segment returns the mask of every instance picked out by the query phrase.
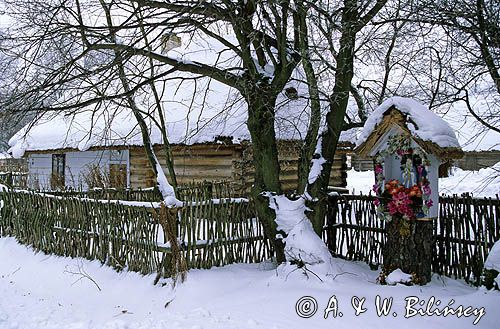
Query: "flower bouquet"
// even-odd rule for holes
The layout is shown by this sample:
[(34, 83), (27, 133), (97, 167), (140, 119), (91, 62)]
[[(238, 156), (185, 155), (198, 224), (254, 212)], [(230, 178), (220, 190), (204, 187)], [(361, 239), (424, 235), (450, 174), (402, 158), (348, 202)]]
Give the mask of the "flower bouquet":
[[(428, 197), (431, 191), (427, 180), (424, 180), (418, 184), (413, 185), (409, 188), (405, 188), (399, 181), (394, 179), (385, 184), (385, 190), (380, 194), (380, 198), (375, 200), (375, 204), (377, 207), (381, 207), (383, 212), (387, 213), (392, 217), (403, 217), (404, 219), (411, 220), (424, 217), (433, 203)], [(374, 185), (375, 193), (378, 189), (378, 185)]]
[[(402, 235), (409, 234), (409, 221), (420, 219), (427, 218), (429, 214), (429, 208), (433, 206), (433, 202), (431, 199), (431, 192), (430, 183), (427, 177), (427, 170), (430, 163), (424, 154), (417, 152), (412, 148), (407, 140), (398, 137), (390, 140), (389, 145), (389, 150), (382, 154), (380, 154), (376, 160), (375, 169), (376, 182), (373, 186), (373, 190), (378, 198), (374, 201), (379, 218), (388, 221), (398, 220)], [(387, 181), (384, 175), (384, 167), (383, 157), (389, 154), (395, 154), (400, 160), (402, 181), (395, 179)]]

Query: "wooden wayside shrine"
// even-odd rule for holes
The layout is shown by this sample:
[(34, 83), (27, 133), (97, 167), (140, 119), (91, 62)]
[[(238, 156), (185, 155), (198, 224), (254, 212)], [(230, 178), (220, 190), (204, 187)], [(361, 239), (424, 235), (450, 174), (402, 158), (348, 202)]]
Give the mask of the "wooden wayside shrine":
[(364, 157), (370, 157), (374, 160), (375, 183), (373, 187), (376, 197), (375, 202), (377, 219), (384, 222), (386, 236), (383, 251), (383, 269), (379, 280), (383, 283), (388, 275), (398, 268), (412, 277), (412, 283), (425, 284), (431, 280), (433, 241), (433, 222), (438, 218), (439, 192), (438, 182), (440, 167), (443, 163), (449, 163), (451, 159), (460, 158), (463, 154), (453, 131), (446, 122), (416, 101), (399, 97), (395, 97), (385, 102), (372, 113), (373, 118), (368, 118), (362, 135), (364, 139), (356, 149), (357, 154)]

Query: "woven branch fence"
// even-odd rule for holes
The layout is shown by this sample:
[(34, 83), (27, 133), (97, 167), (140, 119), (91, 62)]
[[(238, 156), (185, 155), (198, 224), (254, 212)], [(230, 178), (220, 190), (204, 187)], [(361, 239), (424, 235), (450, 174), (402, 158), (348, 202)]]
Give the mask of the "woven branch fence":
[[(170, 273), (167, 262), (172, 249), (169, 237), (162, 224), (159, 209), (144, 206), (132, 206), (93, 200), (84, 200), (72, 197), (57, 197), (33, 193), (3, 192), (0, 196), (0, 236), (14, 236), (19, 242), (31, 246), (37, 251), (72, 257), (81, 257), (102, 262), (119, 270), (125, 269), (145, 274), (160, 273), (165, 277)], [(260, 262), (271, 257), (272, 251), (269, 243), (263, 236), (262, 227), (256, 219), (250, 203), (244, 200), (219, 199), (213, 200), (199, 200), (193, 192), (186, 205), (175, 212), (174, 224), (176, 237), (172, 241), (177, 241), (188, 268), (207, 268), (229, 264), (235, 262)]]
[[(432, 272), (464, 280), (475, 285), (479, 284), (484, 262), (495, 241), (500, 240), (500, 200), (488, 198), (482, 199), (473, 198), (469, 196), (461, 197), (439, 197), (439, 218), (434, 221), (434, 249), (432, 263)], [(374, 268), (383, 262), (382, 252), (385, 241), (385, 231), (384, 222), (377, 219), (375, 205), (373, 204), (374, 196), (345, 195), (330, 197), (323, 237), (333, 255), (350, 260), (364, 261)]]
[[(134, 206), (73, 197), (60, 197), (31, 193), (2, 192), (0, 196), (0, 236), (15, 236), (20, 242), (47, 253), (98, 260), (117, 269), (127, 269), (145, 274), (159, 273), (163, 276), (169, 276), (167, 261), (172, 250), (171, 239), (161, 222), (161, 211), (146, 203)], [(174, 211), (174, 235), (188, 268), (207, 268), (238, 262), (252, 263), (270, 259), (273, 254), (269, 241), (264, 237), (263, 229), (256, 217), (252, 203), (241, 199), (205, 199), (216, 194), (229, 195), (229, 189), (208, 187), (189, 190), (185, 193), (185, 206)], [(434, 222), (434, 250), (431, 271), (448, 276), (464, 279), (468, 282), (478, 284), (483, 264), (494, 242), (500, 239), (500, 199), (476, 199), (469, 197), (440, 197), (439, 219)], [(385, 240), (384, 222), (377, 219), (372, 196), (344, 195), (330, 198), (323, 237), (333, 255), (350, 260), (364, 261), (375, 268), (383, 262), (382, 250)]]

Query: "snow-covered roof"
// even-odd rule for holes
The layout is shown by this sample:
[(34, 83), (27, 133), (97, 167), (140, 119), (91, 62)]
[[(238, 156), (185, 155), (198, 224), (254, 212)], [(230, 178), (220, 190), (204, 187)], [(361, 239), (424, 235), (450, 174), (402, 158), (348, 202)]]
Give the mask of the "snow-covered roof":
[(365, 123), (360, 135), (355, 145), (359, 146), (366, 142), (369, 137), (381, 122), (390, 108), (395, 108), (406, 116), (406, 125), (411, 134), (415, 137), (423, 141), (431, 142), (443, 148), (461, 148), (454, 131), (450, 125), (440, 117), (418, 102), (410, 98), (396, 97), (391, 97), (385, 101), (376, 109), (370, 115)]
[[(207, 78), (198, 78), (188, 73), (176, 72), (177, 76), (172, 76), (157, 85), (160, 89), (169, 142), (173, 144), (191, 144), (211, 142), (218, 136), (232, 136), (234, 142), (251, 139), (246, 125), (247, 117), (247, 106), (237, 91), (217, 81)], [(89, 106), (81, 110), (76, 114), (47, 114), (35, 122), (21, 129), (9, 142), (10, 147), (9, 152), (15, 157), (20, 157), (27, 151), (38, 151), (62, 149), (68, 148), (82, 150), (99, 146), (131, 146), (143, 144), (139, 128), (133, 115), (123, 100), (115, 100), (104, 104)], [(275, 128), (278, 139), (291, 140), (303, 139), (306, 133), (309, 119), (309, 99), (305, 76), (299, 66), (292, 78), (285, 88), (294, 87), (297, 91), (298, 99), (290, 99), (282, 92), (277, 99)], [(237, 56), (227, 46), (212, 38), (181, 33), (182, 45), (168, 52), (168, 56), (184, 62), (196, 62), (215, 66), (222, 69), (240, 67)], [(90, 90), (90, 94), (87, 92), (76, 95), (63, 95), (59, 102), (65, 106), (68, 101), (81, 103), (95, 96), (103, 96)], [(137, 98), (141, 110), (151, 113), (154, 102), (153, 94), (143, 90)], [(156, 144), (164, 143), (160, 132), (151, 119), (147, 119), (152, 142)], [(223, 34), (227, 42), (237, 42), (235, 37), (221, 25), (219, 34)], [(350, 141), (354, 140), (352, 131), (341, 134), (341, 140)], [(262, 73), (272, 76), (272, 68), (264, 67)], [(114, 94), (123, 92), (118, 84)], [(329, 104), (323, 104), (326, 111)]]
[[(105, 146), (136, 146), (143, 145), (140, 129), (132, 112), (124, 107), (110, 107), (93, 112), (90, 108), (75, 114), (69, 114), (45, 115), (34, 123), (23, 128), (10, 139), (9, 143), (10, 147), (9, 152), (15, 157), (22, 157), (25, 151), (37, 151), (61, 149), (77, 149), (83, 151), (92, 147)], [(235, 108), (224, 111), (209, 108), (188, 110), (180, 107), (173, 110), (168, 110), (165, 116), (169, 141), (173, 144), (193, 144), (213, 141), (218, 136), (232, 136), (234, 142), (249, 139), (249, 134), (245, 124), (246, 118), (245, 111), (241, 108)], [(151, 119), (146, 118), (150, 133), (151, 140), (155, 144), (163, 143), (161, 132)], [(287, 126), (286, 129), (279, 129), (278, 134), (280, 138), (294, 139), (299, 137), (299, 133)], [(279, 124), (284, 125), (289, 122), (282, 122)]]
[(5, 152), (0, 152), (0, 160), (5, 159), (11, 158), (11, 155)]
[[(86, 150), (92, 147), (127, 146), (143, 146), (140, 130), (132, 111), (123, 104), (109, 103), (104, 107), (97, 108), (89, 106), (76, 113), (47, 113), (38, 120), (20, 130), (9, 141), (9, 153), (18, 158), (23, 156), (26, 151), (41, 151), (63, 149), (71, 149)], [(210, 87), (207, 93), (194, 92), (194, 86), (184, 83), (182, 88), (168, 88), (177, 92), (164, 96), (165, 118), (169, 142), (173, 144), (192, 144), (212, 142), (219, 136), (231, 136), (235, 143), (245, 140), (250, 140), (250, 135), (246, 125), (247, 115), (246, 103), (236, 98), (234, 91), (215, 81), (210, 81)], [(302, 139), (305, 135), (309, 118), (309, 107), (307, 97), (307, 89), (296, 82), (291, 82), (301, 97), (292, 100), (281, 94), (278, 100), (275, 129), (278, 139), (287, 140)], [(151, 119), (146, 118), (152, 142), (157, 145), (163, 143), (161, 132)], [(344, 132), (340, 138), (344, 141), (353, 141), (352, 132)], [(149, 110), (152, 100), (146, 99), (141, 102), (141, 109)], [(159, 114), (155, 114), (156, 120)]]

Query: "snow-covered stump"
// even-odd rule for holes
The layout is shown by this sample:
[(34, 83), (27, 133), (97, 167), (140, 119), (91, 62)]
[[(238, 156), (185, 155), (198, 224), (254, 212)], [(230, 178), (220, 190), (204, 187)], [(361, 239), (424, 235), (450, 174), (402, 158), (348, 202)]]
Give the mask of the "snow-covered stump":
[(446, 122), (431, 111), (414, 100), (394, 96), (381, 104), (368, 118), (358, 141), (356, 150), (359, 155), (374, 158), (375, 183), (373, 189), (377, 197), (375, 201), (378, 217), (386, 223), (386, 242), (383, 248), (383, 272), (381, 276), (381, 282), (392, 272), (398, 269), (412, 275), (412, 283), (425, 284), (430, 281), (433, 239), (433, 222), (438, 216), (439, 198), (438, 187), (439, 169), (442, 164), (448, 164), (451, 159), (460, 158), (463, 153), (453, 130)]
[(285, 252), (286, 262), (280, 265), (277, 272), (282, 276), (287, 277), (294, 272), (301, 273), (308, 277), (313, 276), (323, 281), (329, 277), (334, 278), (337, 274), (341, 272), (322, 239), (318, 236), (314, 230), (311, 222), (307, 217), (305, 213), (307, 209), (304, 196), (296, 200), (292, 200), (283, 195), (273, 195), (268, 192), (265, 196), (269, 198), (269, 207), (275, 211), (276, 215), (276, 222), (278, 226), (278, 231), (284, 232), (286, 236), (282, 238), (285, 245)]

